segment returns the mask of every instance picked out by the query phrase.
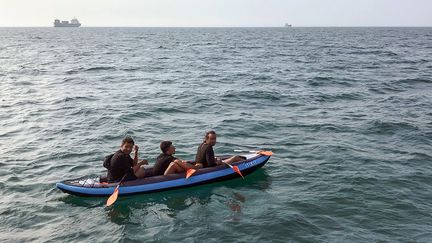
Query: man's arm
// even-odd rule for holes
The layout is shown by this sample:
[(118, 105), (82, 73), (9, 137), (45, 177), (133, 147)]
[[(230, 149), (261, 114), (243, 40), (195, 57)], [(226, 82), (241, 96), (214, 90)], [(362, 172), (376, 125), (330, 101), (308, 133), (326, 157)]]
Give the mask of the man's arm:
[(176, 163), (185, 170), (190, 169), (198, 169), (202, 168), (202, 163), (198, 163), (194, 164), (196, 165), (189, 163), (185, 160), (183, 160), (177, 159), (173, 161)]
[(215, 158), (215, 164), (217, 165), (221, 165), (222, 163), (222, 159), (217, 157), (213, 157)]
[(195, 163), (196, 170), (197, 169), (203, 168), (203, 164), (201, 163)]
[(208, 166), (215, 165), (217, 164), (215, 159), (214, 152), (212, 148), (213, 147), (209, 147), (206, 151), (205, 155), (207, 162)]
[(135, 144), (133, 148), (134, 150), (134, 154), (133, 163), (134, 167), (137, 165), (138, 161), (138, 153), (139, 147), (136, 145)]

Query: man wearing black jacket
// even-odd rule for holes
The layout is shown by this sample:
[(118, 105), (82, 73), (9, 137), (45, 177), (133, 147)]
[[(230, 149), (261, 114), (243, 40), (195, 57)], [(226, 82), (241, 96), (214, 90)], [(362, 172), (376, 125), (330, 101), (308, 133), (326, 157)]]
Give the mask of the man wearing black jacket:
[[(108, 182), (116, 182), (120, 181), (125, 176), (125, 181), (129, 180), (133, 180), (139, 178), (143, 178), (145, 175), (144, 168), (140, 166), (148, 164), (148, 160), (143, 160), (138, 163), (138, 153), (139, 147), (134, 144), (134, 139), (127, 137), (122, 140), (121, 148), (111, 156), (107, 157), (105, 161), (104, 160), (104, 165), (108, 170), (107, 176)], [(134, 151), (134, 158), (132, 159), (130, 155), (133, 149)]]

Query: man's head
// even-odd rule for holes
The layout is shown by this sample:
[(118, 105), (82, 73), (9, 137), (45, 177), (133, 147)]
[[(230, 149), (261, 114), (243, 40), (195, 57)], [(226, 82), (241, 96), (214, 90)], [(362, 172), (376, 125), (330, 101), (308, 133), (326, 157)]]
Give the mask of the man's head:
[(173, 146), (171, 141), (163, 141), (162, 143), (161, 141), (160, 148), (161, 150), (164, 154), (169, 155), (175, 154), (175, 149), (176, 149), (174, 145)]
[(121, 147), (121, 151), (126, 154), (130, 154), (132, 151), (134, 144), (134, 140), (130, 137), (125, 137), (122, 141)]
[(213, 131), (210, 131), (206, 132), (204, 139), (204, 141), (205, 143), (210, 145), (213, 146), (216, 144), (216, 140), (217, 136), (215, 131), (211, 130)]

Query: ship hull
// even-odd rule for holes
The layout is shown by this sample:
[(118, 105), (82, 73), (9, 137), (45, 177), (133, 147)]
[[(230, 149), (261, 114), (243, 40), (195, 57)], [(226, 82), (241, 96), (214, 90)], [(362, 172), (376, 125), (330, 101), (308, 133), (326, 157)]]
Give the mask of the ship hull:
[(82, 25), (80, 24), (54, 24), (54, 27), (79, 27)]

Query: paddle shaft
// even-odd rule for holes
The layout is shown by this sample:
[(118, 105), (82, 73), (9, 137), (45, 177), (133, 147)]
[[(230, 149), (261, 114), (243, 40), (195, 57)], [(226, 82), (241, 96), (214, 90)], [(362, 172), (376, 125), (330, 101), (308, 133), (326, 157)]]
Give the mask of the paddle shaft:
[(236, 152), (243, 152), (254, 153), (267, 156), (272, 156), (273, 154), (273, 152), (271, 151), (266, 151), (262, 150), (256, 151), (238, 150), (233, 150)]
[(222, 160), (221, 161), (221, 162), (227, 165), (231, 168), (233, 168), (233, 166), (228, 163), (227, 163)]
[(116, 186), (118, 187), (122, 184), (124, 179), (126, 178), (127, 174), (128, 173), (125, 173), (121, 180), (120, 180), (118, 185)]
[(119, 187), (125, 178), (126, 178), (127, 172), (122, 178), (119, 183), (115, 188), (113, 193), (112, 194), (107, 200), (106, 206), (110, 206), (114, 204), (118, 197), (119, 193)]
[(239, 168), (237, 167), (239, 166), (233, 166), (228, 163), (224, 162), (224, 161), (221, 162), (227, 165), (234, 171), (237, 173), (244, 179), (244, 177)]
[(241, 152), (252, 153), (256, 153), (260, 151), (256, 151), (250, 150), (251, 151), (247, 150), (239, 150), (235, 149), (234, 152)]

